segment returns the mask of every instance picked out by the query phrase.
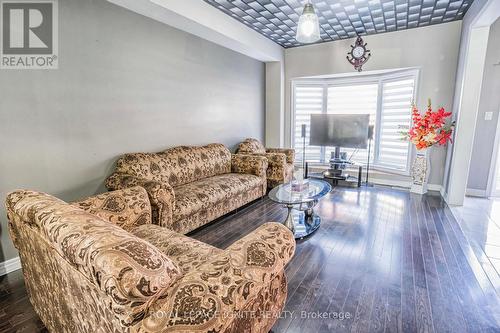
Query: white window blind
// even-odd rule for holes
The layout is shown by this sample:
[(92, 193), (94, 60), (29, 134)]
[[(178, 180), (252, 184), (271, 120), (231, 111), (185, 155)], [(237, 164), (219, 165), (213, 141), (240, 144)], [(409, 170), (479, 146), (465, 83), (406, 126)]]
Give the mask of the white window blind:
[[(301, 134), (301, 125), (306, 124), (306, 160), (327, 162), (330, 158), (333, 147), (325, 147), (309, 146), (310, 115), (323, 113), (334, 114), (370, 114), (370, 125), (374, 125), (374, 137), (370, 151), (370, 163), (376, 167), (407, 172), (409, 165), (409, 143), (401, 139), (401, 125), (411, 125), (411, 103), (414, 97), (414, 91), (416, 83), (416, 72), (406, 73), (395, 75), (382, 75), (368, 79), (364, 78), (344, 80), (328, 79), (308, 80), (307, 83), (295, 82), (293, 88), (294, 97), (293, 104), (294, 109), (293, 130), (293, 145), (296, 150), (297, 162), (302, 163), (303, 141)], [(346, 152), (349, 159), (362, 164), (367, 162), (368, 154), (368, 149), (356, 149), (342, 148), (341, 151)]]
[(294, 147), (296, 151), (297, 160), (302, 162), (303, 150), (303, 139), (301, 136), (301, 128), (302, 124), (306, 124), (306, 135), (305, 139), (306, 147), (306, 160), (321, 160), (321, 148), (316, 146), (309, 146), (310, 122), (310, 115), (323, 113), (324, 87), (321, 85), (296, 85), (294, 93), (295, 111), (294, 142)]
[(380, 135), (378, 138), (376, 163), (382, 166), (404, 170), (408, 169), (409, 142), (401, 140), (401, 125), (410, 125), (411, 121), (411, 105), (414, 94), (414, 89), (415, 79), (413, 77), (381, 82), (382, 92), (381, 114), (379, 127), (380, 129)]

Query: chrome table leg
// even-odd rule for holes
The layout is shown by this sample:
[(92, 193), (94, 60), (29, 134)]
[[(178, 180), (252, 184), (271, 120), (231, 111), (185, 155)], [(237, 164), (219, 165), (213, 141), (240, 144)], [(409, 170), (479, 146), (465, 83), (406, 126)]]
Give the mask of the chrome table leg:
[(284, 225), (293, 233), (295, 233), (295, 224), (292, 212), (293, 208), (293, 205), (287, 205), (288, 213), (286, 220), (284, 221)]

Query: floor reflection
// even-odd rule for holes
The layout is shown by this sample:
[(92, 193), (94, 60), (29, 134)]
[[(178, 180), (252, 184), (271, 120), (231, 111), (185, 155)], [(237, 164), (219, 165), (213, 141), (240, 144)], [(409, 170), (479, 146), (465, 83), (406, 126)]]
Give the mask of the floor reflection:
[(318, 247), (327, 246), (332, 248), (342, 243), (342, 251), (349, 251), (349, 255), (343, 263), (343, 268), (355, 270), (362, 266), (369, 273), (378, 275), (389, 281), (400, 279), (399, 271), (394, 271), (395, 263), (399, 263), (401, 259), (401, 236), (402, 226), (409, 214), (409, 194), (404, 192), (396, 192), (392, 189), (376, 188), (364, 188), (363, 190), (339, 188), (333, 190), (331, 194), (319, 203), (316, 211), (324, 220), (322, 232), (326, 233), (328, 237), (316, 237), (312, 242), (318, 242)]
[[(496, 287), (499, 288), (498, 282), (500, 279), (500, 199), (490, 199), (486, 198), (466, 197), (463, 206), (451, 207), (452, 212), (467, 238), (476, 248), (475, 254), (485, 270), (489, 269), (489, 276), (494, 284), (496, 280)], [(495, 273), (496, 277), (490, 276)], [(494, 271), (490, 268), (494, 268)]]

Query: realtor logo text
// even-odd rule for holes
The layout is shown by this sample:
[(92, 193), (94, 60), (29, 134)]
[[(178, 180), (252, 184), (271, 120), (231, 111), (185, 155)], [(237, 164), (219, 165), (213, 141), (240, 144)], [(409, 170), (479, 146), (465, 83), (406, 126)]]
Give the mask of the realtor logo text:
[(9, 1), (5, 0), (0, 2), (1, 33), (0, 66), (1, 69), (57, 69), (58, 65), (58, 45), (57, 4), (56, 0), (24, 1)]

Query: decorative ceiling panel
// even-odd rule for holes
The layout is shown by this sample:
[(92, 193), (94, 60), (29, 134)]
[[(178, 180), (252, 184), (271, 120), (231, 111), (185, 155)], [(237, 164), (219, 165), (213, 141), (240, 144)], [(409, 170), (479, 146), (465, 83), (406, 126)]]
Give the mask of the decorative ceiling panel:
[[(467, 10), (474, 0), (312, 0), (320, 21), (321, 42), (325, 42), (355, 37), (357, 35), (373, 34), (407, 29), (448, 22), (462, 19)], [(294, 0), (203, 0), (282, 46), (287, 48), (303, 45), (295, 40), (297, 24), (306, 1)]]

